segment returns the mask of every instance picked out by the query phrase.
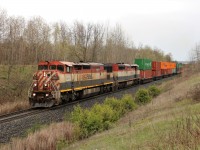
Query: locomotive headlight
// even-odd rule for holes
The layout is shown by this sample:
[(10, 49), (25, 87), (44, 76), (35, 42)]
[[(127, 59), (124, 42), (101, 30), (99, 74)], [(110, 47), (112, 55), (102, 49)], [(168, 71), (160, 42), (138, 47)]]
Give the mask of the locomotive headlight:
[(37, 85), (37, 83), (34, 83), (34, 87), (38, 86)]
[(44, 96), (48, 97), (50, 95), (48, 93)]
[(33, 93), (34, 98), (36, 95), (36, 93)]
[(45, 82), (44, 86), (47, 87), (47, 84)]

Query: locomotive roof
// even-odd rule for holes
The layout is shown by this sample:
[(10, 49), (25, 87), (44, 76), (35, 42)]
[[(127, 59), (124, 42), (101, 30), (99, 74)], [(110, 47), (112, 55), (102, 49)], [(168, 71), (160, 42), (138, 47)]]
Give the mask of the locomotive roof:
[(121, 64), (117, 63), (119, 66), (132, 66), (129, 64), (123, 64), (119, 63)]
[(91, 62), (87, 63), (83, 62), (85, 63), (81, 62), (75, 63), (74, 62), (70, 62), (60, 61), (61, 63), (69, 66), (78, 65), (86, 65), (99, 66), (103, 66), (103, 64), (101, 63), (97, 63)]
[(71, 66), (76, 65), (74, 64), (76, 63), (72, 62), (60, 61), (61, 63), (66, 65)]
[[(104, 64), (102, 63), (88, 62), (89, 63), (81, 62), (76, 63), (74, 62), (60, 61), (49, 61), (51, 62), (46, 61), (42, 61), (38, 63), (40, 64), (38, 65), (47, 65), (48, 63), (57, 65), (62, 64), (70, 66), (79, 65), (86, 65), (97, 66), (101, 66), (105, 65), (105, 66), (114, 64), (112, 63), (108, 63)], [(117, 63), (118, 65), (131, 66), (137, 66), (138, 68), (138, 65), (136, 64), (131, 64)]]
[(139, 65), (135, 64), (131, 64), (131, 66), (134, 66), (139, 67)]
[(93, 62), (89, 63), (85, 63), (79, 62), (81, 63), (76, 63), (73, 65), (86, 65), (99, 66), (103, 66), (103, 64), (101, 63), (95, 63)]

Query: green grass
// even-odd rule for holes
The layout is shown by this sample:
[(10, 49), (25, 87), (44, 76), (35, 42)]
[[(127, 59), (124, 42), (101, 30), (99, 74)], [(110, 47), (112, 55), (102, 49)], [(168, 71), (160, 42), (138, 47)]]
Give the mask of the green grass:
[[(139, 149), (137, 148), (146, 149), (152, 149), (156, 147), (158, 148), (158, 143), (155, 143), (155, 141), (159, 141), (160, 139), (164, 138), (163, 136), (174, 130), (174, 126), (178, 122), (182, 121), (188, 114), (186, 113), (188, 113), (195, 116), (195, 114), (200, 113), (200, 104), (192, 104), (192, 105), (188, 107), (184, 105), (182, 105), (183, 109), (179, 109), (179, 111), (177, 111), (175, 106), (172, 110), (170, 114), (173, 116), (173, 114), (179, 113), (181, 115), (176, 115), (175, 117), (171, 117), (167, 119), (156, 120), (155, 118), (153, 119), (148, 118), (135, 122), (130, 126), (128, 123), (122, 124), (107, 132), (101, 133), (81, 142), (80, 142), (74, 146), (73, 149), (89, 150), (96, 149), (107, 149), (111, 150), (132, 149)], [(183, 117), (182, 111), (185, 112), (185, 117)], [(69, 147), (69, 149), (72, 149), (72, 147)]]

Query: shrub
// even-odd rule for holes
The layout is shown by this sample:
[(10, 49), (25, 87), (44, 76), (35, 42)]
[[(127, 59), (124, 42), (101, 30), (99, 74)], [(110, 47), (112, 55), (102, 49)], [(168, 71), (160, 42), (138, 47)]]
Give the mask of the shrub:
[(151, 95), (150, 97), (149, 93), (147, 89), (140, 89), (136, 92), (135, 101), (139, 104), (143, 104), (147, 103), (151, 101)]
[(121, 102), (119, 102), (121, 101), (115, 98), (107, 98), (104, 103), (104, 104), (109, 106), (114, 110), (115, 114), (114, 119), (115, 121), (119, 119), (125, 112), (124, 108), (123, 107)]
[(125, 113), (133, 110), (137, 108), (137, 106), (135, 102), (134, 101), (133, 97), (130, 95), (127, 94), (123, 96), (121, 100), (122, 105), (123, 109), (124, 107)]
[(113, 123), (116, 119), (116, 112), (108, 105), (102, 104), (104, 105), (96, 104), (92, 109), (91, 111), (94, 113), (99, 114), (102, 116), (102, 122), (103, 126), (102, 126), (104, 131), (105, 130), (106, 130), (110, 128), (112, 124), (112, 121)]
[(107, 98), (104, 103), (105, 104), (96, 104), (90, 109), (83, 109), (79, 106), (76, 106), (71, 114), (71, 121), (77, 124), (79, 128), (80, 138), (84, 138), (96, 133), (100, 131), (109, 129), (112, 125), (112, 123), (116, 121), (123, 115), (127, 112), (132, 110), (136, 108), (136, 104), (135, 104), (133, 99), (132, 96), (128, 95), (126, 95), (120, 100), (113, 98)]
[(148, 88), (149, 94), (151, 97), (155, 97), (159, 95), (161, 92), (160, 88), (159, 90), (155, 85), (153, 85)]
[(72, 122), (76, 123), (79, 126), (80, 130), (80, 138), (84, 138), (89, 136), (95, 133), (103, 128), (103, 126), (102, 122), (103, 118), (100, 114), (101, 113), (95, 113), (95, 112), (90, 110), (90, 111), (85, 109), (85, 110), (80, 107), (81, 106), (76, 106), (78, 107), (75, 107), (74, 111), (72, 112), (71, 117)]
[(85, 135), (86, 137), (96, 133), (97, 132), (103, 129), (103, 118), (100, 113), (96, 113), (92, 111), (86, 110), (84, 111), (88, 112), (85, 114), (87, 114), (85, 120), (86, 118), (85, 125), (83, 123), (83, 127), (87, 130), (87, 135)]
[(72, 122), (77, 123), (75, 124), (80, 124), (81, 121), (84, 120), (84, 111), (79, 105), (77, 106), (76, 106), (71, 114), (71, 118)]

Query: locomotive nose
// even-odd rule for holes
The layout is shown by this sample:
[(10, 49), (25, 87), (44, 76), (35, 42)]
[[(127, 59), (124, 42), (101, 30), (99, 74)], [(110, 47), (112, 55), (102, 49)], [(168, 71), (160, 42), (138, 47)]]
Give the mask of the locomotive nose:
[(37, 75), (38, 79), (38, 84), (37, 82), (38, 86), (38, 90), (41, 91), (46, 90), (50, 90), (51, 89), (50, 82), (51, 81), (50, 77), (52, 76), (53, 72), (49, 71), (40, 71), (40, 73), (39, 71)]

